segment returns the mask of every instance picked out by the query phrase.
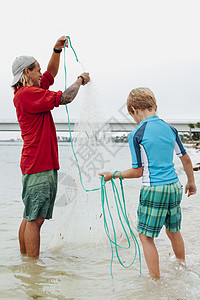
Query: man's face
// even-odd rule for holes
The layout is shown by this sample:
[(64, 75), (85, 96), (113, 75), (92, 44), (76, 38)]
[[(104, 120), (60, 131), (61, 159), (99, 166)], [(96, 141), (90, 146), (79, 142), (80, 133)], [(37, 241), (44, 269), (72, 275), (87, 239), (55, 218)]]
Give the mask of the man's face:
[(36, 60), (35, 64), (35, 68), (32, 70), (28, 70), (29, 72), (28, 74), (32, 82), (33, 86), (38, 86), (39, 88), (40, 84), (40, 81), (42, 77), (41, 69), (39, 64)]

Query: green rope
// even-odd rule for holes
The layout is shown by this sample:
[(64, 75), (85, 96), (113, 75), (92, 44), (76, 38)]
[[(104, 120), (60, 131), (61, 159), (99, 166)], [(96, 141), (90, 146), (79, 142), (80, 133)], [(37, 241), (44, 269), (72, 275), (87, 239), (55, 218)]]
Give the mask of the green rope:
[[(116, 255), (119, 262), (124, 268), (128, 268), (132, 266), (136, 259), (138, 253), (139, 257), (140, 269), (140, 273), (138, 279), (141, 275), (141, 254), (139, 245), (137, 239), (134, 234), (131, 228), (126, 211), (125, 199), (122, 181), (123, 179), (120, 172), (116, 170), (113, 174), (113, 178), (111, 181), (115, 203), (119, 220), (126, 237), (128, 243), (128, 247), (121, 246), (117, 242), (117, 237), (115, 228), (114, 223), (110, 209), (106, 189), (106, 183), (104, 180), (104, 176), (101, 177), (101, 188), (87, 189), (84, 187), (81, 172), (79, 165), (78, 159), (75, 153), (73, 143), (71, 131), (70, 119), (68, 109), (66, 104), (65, 106), (68, 118), (68, 123), (70, 136), (70, 140), (73, 153), (78, 169), (81, 184), (83, 188), (86, 192), (101, 190), (101, 200), (103, 213), (104, 225), (105, 232), (109, 240), (111, 248), (111, 259), (110, 270), (112, 278), (114, 278), (112, 268), (113, 270), (113, 261), (114, 255), (113, 246), (115, 249)], [(124, 226), (122, 221), (121, 214), (129, 230), (132, 239), (134, 243), (135, 254), (131, 263), (127, 266), (124, 265), (121, 260), (119, 255), (118, 248), (129, 249), (131, 245), (129, 237), (127, 232)], [(123, 204), (122, 205), (118, 191), (113, 179), (115, 174), (115, 173), (119, 173), (120, 179), (119, 177)], [(114, 240), (111, 239), (110, 234), (109, 227), (107, 221), (106, 214), (105, 201), (106, 205), (110, 219), (114, 238)], [(67, 79), (66, 64), (65, 55), (66, 41), (64, 47), (64, 61), (65, 83), (65, 90), (67, 87)], [(76, 52), (72, 46), (70, 36), (65, 37), (68, 38), (70, 46), (74, 53), (77, 62), (79, 62)]]
[[(85, 188), (83, 184), (82, 176), (81, 171), (79, 165), (78, 159), (74, 150), (73, 139), (72, 141), (71, 127), (69, 113), (67, 106), (66, 104), (65, 106), (68, 118), (68, 123), (70, 136), (70, 140), (73, 154), (76, 161), (77, 166), (79, 174), (81, 184), (83, 188), (86, 192), (95, 191), (101, 190), (99, 189), (101, 188), (87, 189)], [(66, 43), (65, 41), (64, 48), (64, 64), (65, 82), (65, 90), (67, 87), (67, 75), (66, 66), (65, 53)], [(77, 62), (79, 62), (77, 55), (73, 47), (72, 48), (71, 40), (69, 36), (66, 36), (66, 38), (68, 38), (70, 46), (71, 47), (73, 51)]]
[[(122, 205), (118, 191), (113, 179), (111, 179), (112, 188), (116, 207), (119, 220), (121, 224), (124, 234), (125, 232), (126, 239), (128, 243), (128, 247), (126, 247), (122, 246), (117, 243), (117, 237), (113, 219), (112, 216), (108, 200), (106, 189), (106, 183), (103, 176), (101, 178), (101, 199), (103, 212), (104, 224), (105, 231), (107, 236), (110, 243), (111, 251), (111, 259), (110, 270), (112, 278), (114, 278), (113, 275), (113, 261), (114, 255), (113, 246), (115, 249), (116, 255), (119, 262), (122, 267), (127, 268), (131, 267), (135, 261), (138, 253), (139, 258), (140, 270), (139, 276), (138, 279), (141, 275), (141, 254), (139, 245), (137, 239), (134, 234), (131, 228), (128, 218), (126, 210), (125, 198), (124, 193), (121, 174), (119, 171), (115, 171), (113, 175), (113, 177), (116, 172), (119, 172), (120, 176), (120, 184), (122, 196), (123, 205)], [(134, 256), (132, 262), (128, 265), (123, 264), (121, 260), (119, 255), (118, 248), (129, 249), (131, 245), (130, 240), (128, 236), (128, 234), (123, 224), (122, 217), (121, 219), (121, 215), (122, 213), (122, 215), (130, 233), (132, 239), (134, 243)], [(113, 233), (113, 240), (111, 239), (110, 234), (109, 228), (106, 216), (106, 207), (108, 208), (107, 209), (111, 224), (111, 228)]]

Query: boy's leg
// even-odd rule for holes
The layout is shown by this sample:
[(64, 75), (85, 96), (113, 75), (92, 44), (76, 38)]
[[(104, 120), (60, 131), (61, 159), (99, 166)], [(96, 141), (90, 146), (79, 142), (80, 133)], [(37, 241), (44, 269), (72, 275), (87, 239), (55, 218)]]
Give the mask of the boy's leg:
[[(183, 189), (181, 184), (179, 181), (175, 183), (170, 185), (171, 189), (170, 204), (168, 213), (165, 220), (166, 232), (171, 242), (174, 253), (177, 259), (184, 261), (185, 261), (185, 251), (184, 242), (180, 232), (181, 222), (182, 217), (181, 216), (181, 209), (180, 205), (182, 197), (182, 189)], [(169, 231), (173, 229), (175, 232)]]
[(181, 234), (180, 231), (174, 232), (170, 232), (166, 227), (166, 232), (171, 242), (174, 253), (177, 259), (179, 259), (183, 261), (185, 261), (185, 251), (184, 242)]
[(143, 249), (144, 254), (145, 258), (149, 271), (151, 277), (155, 279), (159, 279), (160, 278), (159, 263), (159, 258), (158, 253), (156, 247), (154, 243), (154, 238), (146, 236), (142, 234), (139, 234), (140, 239), (142, 243)]

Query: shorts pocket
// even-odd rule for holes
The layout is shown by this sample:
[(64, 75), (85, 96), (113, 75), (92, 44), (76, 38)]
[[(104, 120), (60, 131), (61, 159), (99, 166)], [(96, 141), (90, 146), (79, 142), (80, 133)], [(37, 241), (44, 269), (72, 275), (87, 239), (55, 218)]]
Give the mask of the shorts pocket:
[(180, 205), (182, 198), (183, 191), (183, 187), (180, 182), (176, 183), (175, 182), (176, 188), (176, 201), (175, 199), (176, 206)]

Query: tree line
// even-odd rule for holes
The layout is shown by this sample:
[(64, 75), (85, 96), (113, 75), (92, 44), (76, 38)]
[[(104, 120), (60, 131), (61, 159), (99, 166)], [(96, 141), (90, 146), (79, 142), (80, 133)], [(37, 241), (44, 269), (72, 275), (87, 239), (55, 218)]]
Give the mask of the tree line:
[(200, 130), (196, 131), (194, 131), (191, 129), (200, 128), (200, 122), (195, 123), (197, 124), (191, 123), (189, 123), (188, 126), (190, 129), (189, 134), (180, 134), (181, 139), (184, 141), (189, 141), (187, 140), (194, 141), (199, 141), (200, 139)]

